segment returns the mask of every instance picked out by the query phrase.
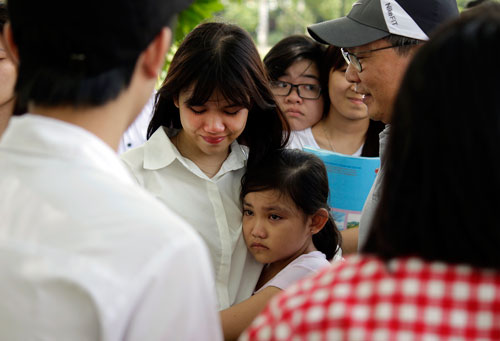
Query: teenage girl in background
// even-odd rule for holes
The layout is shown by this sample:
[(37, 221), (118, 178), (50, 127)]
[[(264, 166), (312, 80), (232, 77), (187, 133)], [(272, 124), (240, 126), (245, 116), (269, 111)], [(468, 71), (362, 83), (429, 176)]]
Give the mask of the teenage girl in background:
[(325, 46), (304, 35), (293, 35), (283, 39), (273, 46), (263, 60), (271, 80), (271, 88), (292, 129), (300, 131), (315, 125), (322, 117), (324, 112), (324, 88), (326, 89), (326, 78), (320, 74), (321, 64), (326, 50)]

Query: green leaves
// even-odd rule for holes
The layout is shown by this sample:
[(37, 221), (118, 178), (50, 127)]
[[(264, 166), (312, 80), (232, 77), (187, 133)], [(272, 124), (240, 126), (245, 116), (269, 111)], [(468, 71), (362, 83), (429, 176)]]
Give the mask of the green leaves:
[(175, 36), (171, 47), (168, 53), (163, 67), (156, 85), (158, 89), (165, 78), (171, 61), (178, 47), (186, 35), (194, 29), (198, 24), (207, 19), (213, 17), (214, 13), (224, 10), (224, 5), (218, 0), (195, 0), (189, 7), (178, 15), (177, 25), (175, 29)]
[(178, 18), (178, 24), (176, 29), (175, 40), (178, 43), (180, 43), (186, 35), (190, 32), (200, 23), (206, 19), (212, 17), (214, 13), (223, 10), (224, 8), (223, 4), (218, 0), (195, 0), (193, 4), (188, 8), (181, 13)]

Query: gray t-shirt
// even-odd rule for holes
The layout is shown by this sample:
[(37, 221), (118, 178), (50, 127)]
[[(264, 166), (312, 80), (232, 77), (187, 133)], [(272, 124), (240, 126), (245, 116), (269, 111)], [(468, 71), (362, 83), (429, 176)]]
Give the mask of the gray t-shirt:
[(365, 202), (362, 212), (360, 220), (358, 236), (358, 250), (361, 250), (367, 239), (374, 217), (377, 205), (380, 199), (383, 177), (384, 177), (383, 166), (385, 162), (385, 157), (384, 153), (387, 145), (390, 129), (390, 125), (386, 125), (385, 129), (379, 134), (379, 152), (381, 165), (376, 178)]

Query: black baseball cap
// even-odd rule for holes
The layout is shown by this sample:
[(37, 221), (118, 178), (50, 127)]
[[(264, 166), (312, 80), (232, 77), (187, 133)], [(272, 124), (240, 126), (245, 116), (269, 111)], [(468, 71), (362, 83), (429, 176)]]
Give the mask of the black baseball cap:
[(457, 17), (459, 13), (456, 0), (358, 0), (353, 4), (350, 12), (344, 17), (315, 24), (308, 27), (309, 34), (319, 42), (346, 48), (364, 45), (393, 34), (420, 40), (428, 40), (430, 33), (442, 23), (452, 18)]
[(168, 26), (177, 13), (188, 7), (193, 0), (34, 0), (9, 0), (7, 3), (14, 39), (19, 50), (20, 62), (33, 66), (46, 65), (68, 71), (77, 69), (87, 75), (92, 76), (118, 67), (135, 63), (139, 55), (150, 43), (163, 27)]

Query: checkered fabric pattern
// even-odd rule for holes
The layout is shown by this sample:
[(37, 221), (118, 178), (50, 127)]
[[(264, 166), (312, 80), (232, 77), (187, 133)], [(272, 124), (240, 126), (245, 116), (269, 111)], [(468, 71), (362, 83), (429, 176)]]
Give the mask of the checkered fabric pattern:
[(404, 340), (438, 341), (445, 340), (500, 340), (500, 272), (475, 269), (467, 266), (423, 261), (417, 258), (401, 258), (385, 263), (375, 257), (358, 255), (335, 264), (313, 276), (299, 282), (273, 299), (264, 311), (259, 315), (240, 340), (328, 340), (381, 341)]

